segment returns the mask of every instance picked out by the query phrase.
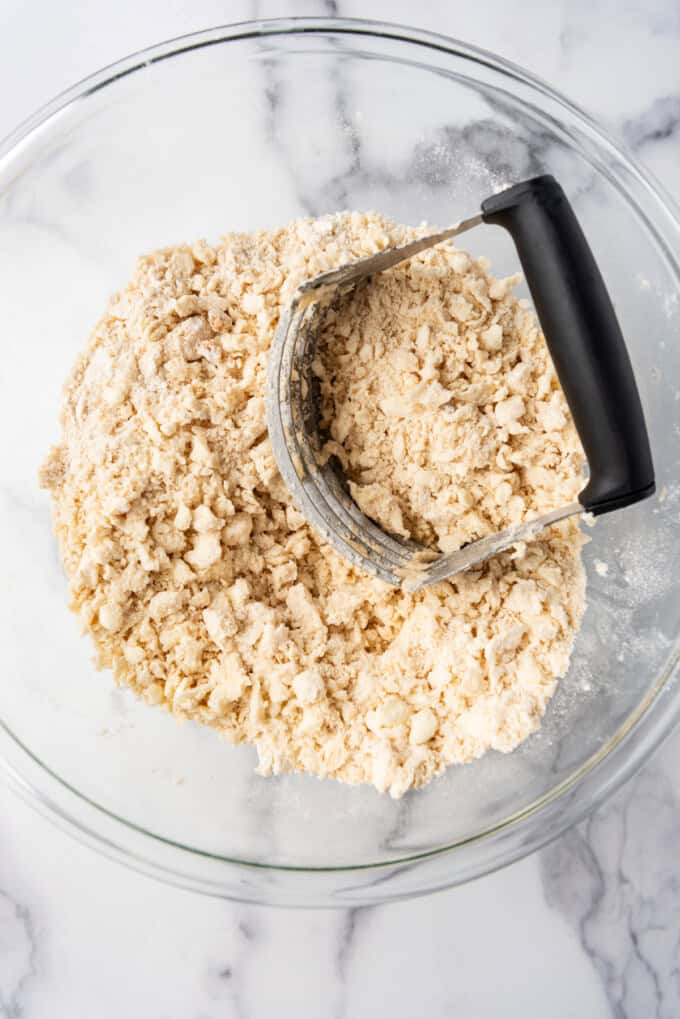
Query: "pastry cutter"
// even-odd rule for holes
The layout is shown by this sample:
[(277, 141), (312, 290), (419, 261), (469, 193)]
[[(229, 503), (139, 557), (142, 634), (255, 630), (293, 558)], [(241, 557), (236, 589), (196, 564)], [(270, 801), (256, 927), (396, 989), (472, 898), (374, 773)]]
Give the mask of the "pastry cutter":
[[(414, 590), (446, 579), (574, 514), (598, 515), (630, 505), (653, 494), (655, 487), (654, 472), (643, 411), (625, 344), (610, 298), (583, 232), (561, 186), (551, 175), (544, 175), (519, 183), (484, 200), (479, 214), (400, 247), (394, 247), (316, 276), (298, 287), (277, 328), (268, 360), (266, 405), (269, 434), (278, 467), (292, 497), (304, 517), (330, 545), (352, 563), (388, 583)], [(450, 554), (440, 554), (385, 532), (364, 514), (352, 499), (337, 458), (324, 459), (321, 452), (325, 441), (318, 428), (319, 387), (312, 370), (322, 308), (372, 276), (483, 223), (507, 228), (516, 247), (543, 332), (588, 461), (588, 480), (577, 501), (471, 543)]]

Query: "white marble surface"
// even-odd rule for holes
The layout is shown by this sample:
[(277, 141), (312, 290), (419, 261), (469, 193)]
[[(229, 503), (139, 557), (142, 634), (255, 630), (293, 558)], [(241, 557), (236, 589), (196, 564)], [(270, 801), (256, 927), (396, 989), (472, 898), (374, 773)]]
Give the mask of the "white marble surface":
[[(680, 733), (673, 736), (645, 769), (587, 822), (535, 856), (470, 886), (417, 901), (363, 910), (306, 913), (235, 905), (171, 889), (118, 867), (65, 837), (0, 786), (0, 1018), (5, 1019), (156, 1017), (170, 1019), (263, 1019), (269, 1017), (460, 1016), (466, 1019), (512, 1016), (666, 1019), (680, 1015), (679, 945)], [(263, 0), (131, 2), (0, 0), (0, 135), (72, 81), (134, 49), (180, 33), (255, 16), (336, 13), (415, 23), (482, 45), (534, 70), (606, 121), (631, 146), (677, 198), (680, 149), (680, 8), (675, 0), (530, 0), (519, 5), (490, 0), (462, 3), (355, 0)]]

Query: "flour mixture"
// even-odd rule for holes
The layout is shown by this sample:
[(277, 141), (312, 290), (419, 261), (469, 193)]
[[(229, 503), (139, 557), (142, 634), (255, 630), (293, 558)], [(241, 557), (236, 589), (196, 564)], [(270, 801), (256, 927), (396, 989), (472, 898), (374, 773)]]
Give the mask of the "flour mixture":
[[(42, 468), (41, 481), (50, 491), (74, 609), (93, 638), (99, 663), (145, 700), (215, 727), (231, 741), (255, 744), (262, 775), (296, 770), (374, 786), (395, 796), (491, 749), (510, 751), (536, 729), (559, 676), (564, 675), (585, 604), (580, 531), (570, 520), (452, 580), (411, 595), (358, 572), (319, 540), (295, 508), (275, 467), (266, 431), (264, 397), (267, 354), (280, 312), (301, 280), (419, 234), (374, 215), (343, 213), (265, 233), (227, 235), (216, 248), (201, 242), (142, 257), (128, 286), (112, 300), (66, 385), (62, 437)], [(512, 293), (513, 280), (491, 279), (485, 266), (447, 243), (395, 268), (327, 310), (315, 372), (320, 380), (327, 455), (337, 456), (349, 478), (353, 498), (381, 527), (444, 551), (577, 498), (583, 454), (534, 316)]]

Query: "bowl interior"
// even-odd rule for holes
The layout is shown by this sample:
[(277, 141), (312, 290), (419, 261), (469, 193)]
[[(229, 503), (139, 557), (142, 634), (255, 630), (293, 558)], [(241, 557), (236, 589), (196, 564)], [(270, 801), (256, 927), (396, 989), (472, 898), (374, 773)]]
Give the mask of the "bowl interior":
[[(628, 193), (617, 158), (579, 119), (557, 109), (530, 84), (477, 57), (375, 33), (326, 29), (224, 34), (125, 64), (126, 73), (87, 89), (35, 129), (0, 160), (0, 288), (4, 353), (0, 402), (3, 441), (0, 525), (5, 536), (2, 600), (0, 718), (15, 737), (60, 781), (127, 823), (196, 851), (259, 864), (307, 867), (357, 866), (400, 859), (471, 839), (540, 801), (608, 746), (660, 676), (680, 630), (678, 514), (680, 505), (680, 359), (677, 273), (660, 240)], [(600, 520), (586, 549), (588, 607), (569, 673), (560, 686), (540, 731), (512, 755), (490, 754), (472, 765), (454, 768), (428, 788), (396, 803), (370, 790), (295, 775), (265, 780), (254, 775), (255, 753), (223, 743), (214, 733), (139, 703), (91, 665), (91, 649), (66, 607), (66, 586), (52, 532), (48, 496), (37, 489), (36, 469), (57, 433), (61, 384), (111, 292), (124, 283), (138, 254), (174, 242), (278, 225), (295, 217), (351, 209), (376, 209), (404, 222), (446, 224), (477, 211), (480, 200), (505, 184), (545, 171), (555, 173), (573, 201), (614, 299), (630, 351), (650, 427), (660, 498)], [(489, 255), (498, 274), (516, 270), (518, 259), (500, 230), (481, 226), (462, 242), (474, 253)]]

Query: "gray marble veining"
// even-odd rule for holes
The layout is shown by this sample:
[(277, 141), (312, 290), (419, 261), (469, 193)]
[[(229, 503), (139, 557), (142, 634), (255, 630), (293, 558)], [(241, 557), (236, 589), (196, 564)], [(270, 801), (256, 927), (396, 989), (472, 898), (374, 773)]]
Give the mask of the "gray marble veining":
[(32, 978), (36, 975), (37, 959), (36, 937), (32, 918), (29, 910), (0, 889), (0, 1016), (4, 1019), (20, 1019), (23, 1013), (22, 998)]
[(547, 904), (559, 911), (578, 933), (580, 944), (597, 971), (616, 1019), (644, 1015), (658, 1019), (670, 1019), (680, 1014), (680, 881), (678, 877), (678, 846), (680, 842), (680, 800), (677, 787), (669, 775), (652, 762), (615, 797), (577, 828), (572, 830), (541, 853), (541, 871)]
[(624, 122), (623, 129), (623, 135), (630, 148), (638, 152), (651, 143), (671, 140), (677, 137), (680, 130), (680, 94), (666, 95), (654, 100), (650, 107), (641, 114)]

